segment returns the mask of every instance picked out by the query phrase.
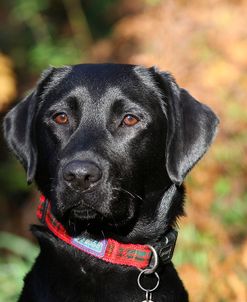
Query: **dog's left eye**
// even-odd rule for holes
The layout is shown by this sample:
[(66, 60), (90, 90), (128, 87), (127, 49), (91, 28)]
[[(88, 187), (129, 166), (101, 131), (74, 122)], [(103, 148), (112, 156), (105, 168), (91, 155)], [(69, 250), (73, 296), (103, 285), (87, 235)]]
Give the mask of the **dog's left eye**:
[(123, 119), (122, 121), (122, 125), (124, 125), (128, 127), (134, 126), (135, 125), (140, 121), (139, 118), (138, 118), (135, 116), (131, 114), (127, 114)]
[(58, 124), (60, 125), (64, 125), (69, 123), (69, 119), (66, 113), (61, 112), (61, 113), (56, 114), (53, 116), (53, 120)]

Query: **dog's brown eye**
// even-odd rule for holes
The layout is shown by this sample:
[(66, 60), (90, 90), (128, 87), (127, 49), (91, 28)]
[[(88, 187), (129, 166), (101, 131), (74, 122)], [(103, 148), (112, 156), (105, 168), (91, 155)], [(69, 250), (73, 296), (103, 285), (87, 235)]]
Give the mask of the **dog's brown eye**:
[(139, 121), (140, 120), (136, 117), (130, 114), (129, 114), (125, 116), (123, 120), (123, 124), (129, 127), (136, 125)]
[(61, 125), (68, 124), (69, 120), (67, 115), (64, 113), (60, 113), (54, 116), (54, 120), (57, 124)]

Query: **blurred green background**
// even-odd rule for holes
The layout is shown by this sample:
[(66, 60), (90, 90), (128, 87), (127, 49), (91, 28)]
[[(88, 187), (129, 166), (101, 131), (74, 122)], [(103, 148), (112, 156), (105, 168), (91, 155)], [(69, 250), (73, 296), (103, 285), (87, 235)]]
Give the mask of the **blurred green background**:
[[(147, 66), (157, 65), (161, 70), (172, 71), (180, 86), (185, 87), (198, 99), (212, 107), (221, 119), (220, 129), (215, 142), (211, 149), (186, 180), (187, 190), (186, 217), (180, 221), (179, 241), (175, 253), (174, 261), (185, 284), (190, 293), (192, 302), (247, 302), (247, 239), (246, 235), (247, 209), (247, 30), (246, 22), (247, 10), (247, 0), (135, 0), (20, 0), (12, 1), (0, 0), (0, 115), (1, 121), (7, 110), (21, 99), (25, 93), (35, 85), (41, 71), (51, 65), (55, 66), (87, 62), (114, 62), (140, 64)], [(28, 229), (29, 223), (36, 223), (35, 213), (38, 193), (33, 185), (28, 188), (22, 168), (7, 150), (1, 134), (0, 141), (0, 301), (11, 302), (16, 300), (23, 284), (21, 279), (29, 269), (38, 252), (38, 248)]]

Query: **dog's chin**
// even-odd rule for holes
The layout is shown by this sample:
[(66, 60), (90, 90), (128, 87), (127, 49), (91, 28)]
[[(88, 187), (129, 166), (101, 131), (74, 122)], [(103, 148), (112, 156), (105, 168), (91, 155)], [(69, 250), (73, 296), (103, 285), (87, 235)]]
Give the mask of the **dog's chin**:
[(65, 213), (61, 221), (67, 232), (70, 236), (75, 237), (79, 236), (83, 234), (88, 234), (97, 239), (102, 239), (116, 235), (122, 235), (128, 233), (132, 226), (133, 222), (133, 216), (123, 219), (112, 219), (101, 214), (92, 209), (88, 208), (80, 209), (82, 208), (74, 208)]

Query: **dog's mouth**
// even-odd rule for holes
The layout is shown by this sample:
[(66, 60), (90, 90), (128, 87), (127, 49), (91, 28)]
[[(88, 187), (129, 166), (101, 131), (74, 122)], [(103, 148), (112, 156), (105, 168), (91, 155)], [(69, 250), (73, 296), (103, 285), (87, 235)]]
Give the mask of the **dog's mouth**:
[(54, 202), (54, 212), (61, 223), (65, 228), (68, 234), (72, 237), (74, 237), (88, 233), (98, 236), (102, 236), (103, 233), (105, 237), (120, 236), (125, 236), (132, 230), (138, 217), (139, 210), (141, 201), (140, 198), (131, 193), (126, 194), (127, 190), (119, 189), (113, 192), (109, 190), (110, 194), (105, 194), (95, 191), (85, 194), (74, 194), (78, 192), (72, 192), (69, 199), (59, 198), (55, 204)]
[(114, 236), (115, 235), (120, 235), (127, 234), (133, 226), (135, 219), (134, 215), (129, 215), (124, 217), (112, 217), (112, 215), (104, 215), (92, 208), (84, 206), (77, 206), (70, 209), (62, 216), (61, 222), (70, 236), (75, 237), (80, 235), (86, 232), (98, 238)]
[(79, 208), (73, 208), (66, 213), (63, 218), (64, 223), (63, 221), (64, 226), (69, 234), (70, 235), (74, 237), (78, 236), (79, 235), (85, 231), (91, 229), (95, 230), (95, 231), (99, 229), (103, 216), (98, 213), (92, 209), (88, 208), (81, 209)]

